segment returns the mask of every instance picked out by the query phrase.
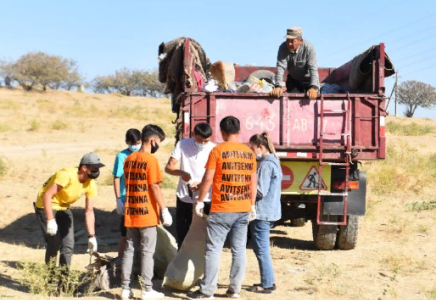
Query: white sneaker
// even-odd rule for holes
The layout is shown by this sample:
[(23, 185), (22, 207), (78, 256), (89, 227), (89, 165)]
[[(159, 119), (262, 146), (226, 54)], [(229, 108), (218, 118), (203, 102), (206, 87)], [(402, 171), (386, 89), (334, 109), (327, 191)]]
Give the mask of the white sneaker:
[(152, 289), (149, 291), (142, 291), (141, 298), (142, 299), (153, 299), (164, 298), (165, 296), (164, 294), (156, 291)]
[(240, 295), (236, 293), (234, 293), (229, 290), (227, 290), (226, 295), (228, 298), (240, 298)]
[(123, 289), (122, 288), (121, 294), (121, 298), (122, 300), (126, 300), (133, 299), (134, 297), (134, 295), (132, 291), (131, 290)]

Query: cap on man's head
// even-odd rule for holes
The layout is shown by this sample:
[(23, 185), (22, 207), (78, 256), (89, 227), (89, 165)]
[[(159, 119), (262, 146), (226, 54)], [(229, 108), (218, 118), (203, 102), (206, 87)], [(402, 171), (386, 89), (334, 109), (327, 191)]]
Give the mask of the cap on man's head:
[(289, 27), (291, 28), (287, 29), (287, 33), (285, 37), (287, 39), (292, 39), (301, 38), (303, 35), (303, 31), (301, 27), (297, 26), (293, 27)]
[(86, 154), (81, 158), (80, 165), (90, 165), (96, 168), (100, 168), (106, 166), (100, 162), (100, 159), (98, 155), (94, 153), (91, 152)]

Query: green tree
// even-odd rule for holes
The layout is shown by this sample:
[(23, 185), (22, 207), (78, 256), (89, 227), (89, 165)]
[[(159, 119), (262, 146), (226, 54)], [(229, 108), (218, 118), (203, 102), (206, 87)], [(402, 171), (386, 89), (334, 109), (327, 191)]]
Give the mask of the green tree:
[(398, 88), (398, 103), (406, 106), (406, 109), (404, 113), (406, 117), (413, 117), (415, 112), (418, 107), (429, 109), (436, 106), (436, 89), (432, 86), (423, 82), (412, 80), (402, 82)]
[(77, 72), (77, 61), (67, 59), (60, 56), (51, 55), (41, 52), (30, 52), (20, 57), (17, 61), (7, 63), (3, 61), (0, 67), (3, 76), (9, 76), (14, 81), (15, 81), (26, 90), (31, 90), (36, 85), (41, 84), (44, 90), (48, 87), (56, 89), (60, 88), (69, 78), (73, 73)]

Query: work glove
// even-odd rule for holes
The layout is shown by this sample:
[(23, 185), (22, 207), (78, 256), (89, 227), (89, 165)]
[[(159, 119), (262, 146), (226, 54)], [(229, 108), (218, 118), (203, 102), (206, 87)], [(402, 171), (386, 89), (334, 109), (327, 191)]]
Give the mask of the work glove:
[(249, 222), (251, 222), (255, 220), (256, 218), (256, 209), (254, 205), (253, 205), (251, 209), (251, 210), (249, 218)]
[(47, 222), (47, 233), (51, 236), (55, 236), (57, 232), (58, 228), (58, 226), (55, 219), (52, 219)]
[(313, 87), (311, 88), (307, 91), (307, 96), (308, 96), (310, 100), (315, 100), (317, 98), (318, 94), (318, 92), (316, 88)]
[(270, 96), (274, 97), (278, 97), (277, 98), (282, 96), (283, 94), (283, 89), (280, 87), (276, 87), (270, 94)]
[(116, 199), (117, 205), (117, 213), (122, 216), (124, 216), (124, 204), (121, 199), (121, 197), (120, 197)]
[(172, 217), (168, 209), (168, 208), (165, 207), (165, 208), (161, 210), (162, 219), (163, 221), (163, 225), (167, 227), (171, 226), (173, 221), (172, 218)]
[(203, 218), (204, 214), (204, 202), (197, 202), (196, 206), (195, 207), (195, 211), (197, 215), (201, 218)]
[(91, 254), (95, 252), (97, 252), (97, 240), (95, 236), (93, 236), (88, 239), (88, 248), (87, 252)]

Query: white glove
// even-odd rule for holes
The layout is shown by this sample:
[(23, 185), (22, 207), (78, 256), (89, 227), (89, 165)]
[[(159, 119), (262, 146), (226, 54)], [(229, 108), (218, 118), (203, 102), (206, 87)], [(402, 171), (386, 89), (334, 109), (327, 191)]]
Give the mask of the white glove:
[(249, 222), (251, 222), (255, 220), (256, 218), (256, 210), (255, 206), (252, 206), (251, 211), (249, 218)]
[(55, 219), (52, 219), (47, 222), (47, 233), (52, 236), (55, 236), (57, 232), (58, 228), (58, 226)]
[(88, 253), (89, 253), (93, 254), (91, 253), (97, 252), (97, 240), (95, 236), (88, 238)]
[(162, 217), (163, 221), (163, 225), (167, 227), (171, 226), (173, 221), (172, 218), (172, 217), (168, 209), (169, 208), (165, 208), (161, 210)]
[(201, 218), (203, 218), (204, 214), (204, 202), (197, 202), (196, 206), (195, 207), (196, 214)]
[(121, 197), (120, 197), (116, 199), (117, 205), (117, 212), (119, 215), (124, 216), (124, 205), (121, 200)]

